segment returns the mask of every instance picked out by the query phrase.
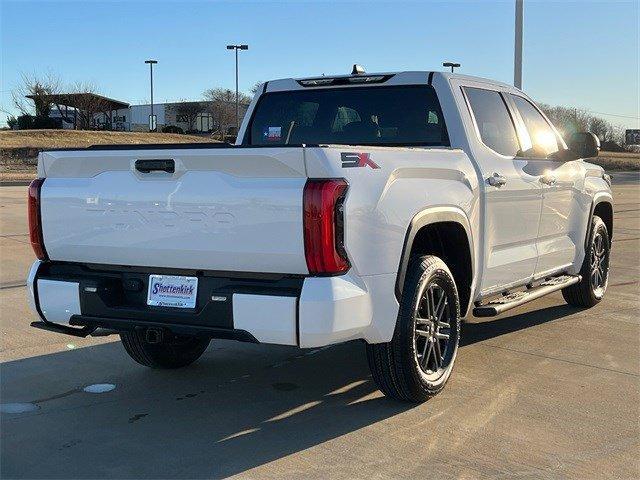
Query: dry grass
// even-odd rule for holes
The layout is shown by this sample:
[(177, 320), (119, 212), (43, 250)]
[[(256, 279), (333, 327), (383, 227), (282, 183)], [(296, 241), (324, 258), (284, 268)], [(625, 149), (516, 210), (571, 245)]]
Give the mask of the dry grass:
[(25, 181), (29, 181), (35, 178), (37, 165), (37, 158), (24, 158), (20, 159), (16, 158), (10, 158), (2, 156), (0, 159), (0, 181), (4, 182)]
[(36, 176), (35, 167), (33, 167), (29, 170), (27, 170), (25, 165), (25, 169), (21, 170), (13, 170), (5, 171), (3, 167), (3, 169), (0, 173), (0, 182), (5, 182), (10, 184), (14, 182), (21, 184), (32, 181)]
[(601, 152), (598, 157), (588, 160), (589, 162), (597, 164), (609, 171), (635, 171), (640, 170), (640, 153), (628, 152)]
[(105, 144), (143, 144), (166, 143), (202, 143), (217, 142), (210, 137), (203, 136), (161, 133), (133, 132), (85, 131), (57, 130), (34, 130), (10, 131), (0, 131), (0, 181), (26, 181), (35, 177), (38, 151), (57, 148), (85, 148), (92, 145)]
[(47, 149), (52, 148), (81, 148), (98, 144), (135, 144), (168, 143), (210, 142), (214, 141), (210, 137), (204, 136), (173, 134), (164, 133), (132, 132), (86, 131), (60, 130), (27, 130), (15, 131), (0, 131), (0, 149), (25, 148)]

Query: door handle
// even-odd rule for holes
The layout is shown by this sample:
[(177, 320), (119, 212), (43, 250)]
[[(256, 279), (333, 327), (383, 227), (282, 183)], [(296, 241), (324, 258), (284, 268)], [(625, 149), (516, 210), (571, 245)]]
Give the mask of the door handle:
[(552, 185), (556, 184), (557, 180), (555, 176), (551, 175), (545, 175), (540, 178), (540, 182), (545, 184), (548, 185)]
[(500, 187), (506, 184), (506, 178), (498, 173), (494, 173), (493, 175), (487, 178), (489, 185), (496, 187)]
[(169, 173), (175, 173), (175, 163), (173, 159), (146, 159), (144, 160), (140, 159), (135, 161), (135, 169), (142, 173), (149, 173), (155, 171), (163, 171)]

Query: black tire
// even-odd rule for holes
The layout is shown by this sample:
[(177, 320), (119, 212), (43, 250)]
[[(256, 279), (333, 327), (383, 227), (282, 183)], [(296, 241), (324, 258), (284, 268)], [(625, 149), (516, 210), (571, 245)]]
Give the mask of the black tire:
[[(563, 297), (568, 304), (578, 307), (589, 308), (599, 303), (604, 296), (608, 284), (609, 274), (610, 246), (609, 234), (606, 225), (599, 216), (592, 216), (591, 230), (587, 249), (580, 273), (582, 280), (578, 283), (562, 289)], [(598, 271), (594, 276), (594, 267)]]
[(188, 366), (197, 360), (204, 352), (210, 343), (210, 339), (188, 336), (176, 336), (166, 333), (161, 343), (148, 343), (145, 339), (145, 331), (141, 329), (121, 332), (120, 336), (124, 348), (131, 358), (141, 365), (153, 368), (166, 369), (173, 369)]
[[(414, 257), (409, 264), (393, 338), (389, 343), (367, 344), (367, 353), (368, 361), (373, 378), (379, 388), (386, 396), (399, 400), (411, 402), (422, 402), (440, 392), (444, 387), (452, 371), (458, 347), (460, 332), (460, 305), (456, 286), (452, 275), (445, 263), (440, 258), (433, 256)], [(430, 311), (440, 311), (440, 306), (443, 312), (435, 318), (448, 320), (448, 328), (442, 327), (440, 321), (432, 322), (425, 317), (432, 318)], [(444, 304), (435, 305), (434, 295), (440, 295), (441, 291)], [(438, 368), (436, 355), (439, 355), (442, 368)], [(448, 340), (440, 339), (444, 335), (448, 335)], [(425, 294), (432, 299), (430, 304)], [(423, 310), (426, 302), (428, 311)], [(420, 339), (424, 339), (424, 343), (420, 344)]]

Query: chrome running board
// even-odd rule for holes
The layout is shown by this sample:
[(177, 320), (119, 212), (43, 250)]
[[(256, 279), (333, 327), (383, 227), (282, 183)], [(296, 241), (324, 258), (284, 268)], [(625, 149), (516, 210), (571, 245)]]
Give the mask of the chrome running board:
[(582, 278), (580, 275), (573, 276), (569, 275), (564, 275), (556, 277), (552, 277), (544, 281), (539, 285), (524, 291), (509, 293), (487, 303), (476, 306), (473, 310), (473, 315), (477, 317), (489, 317), (498, 315), (504, 312), (539, 298), (580, 282)]

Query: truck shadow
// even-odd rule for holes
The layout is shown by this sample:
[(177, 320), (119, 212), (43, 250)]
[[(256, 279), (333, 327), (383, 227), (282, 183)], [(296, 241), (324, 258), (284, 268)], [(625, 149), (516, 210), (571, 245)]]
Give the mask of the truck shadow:
[[(2, 478), (84, 478), (95, 477), (140, 478), (219, 478), (241, 473), (351, 433), (416, 408), (431, 409), (432, 401), (420, 407), (384, 399), (376, 388), (368, 371), (363, 343), (354, 342), (323, 349), (304, 351), (283, 347), (215, 342), (204, 357), (190, 368), (173, 371), (148, 370), (133, 363), (125, 354), (118, 341), (86, 348), (2, 363), (2, 402), (34, 402), (40, 409), (34, 412), (2, 416), (1, 474)], [(462, 346), (467, 348), (475, 343), (565, 317), (575, 310), (565, 306), (555, 306), (536, 312), (463, 325)], [(104, 382), (116, 384), (116, 390), (100, 395), (82, 393), (82, 385)], [(304, 476), (304, 470), (289, 471), (285, 460), (281, 477)], [(363, 442), (360, 438), (348, 437), (343, 440), (345, 451), (352, 442)], [(309, 457), (310, 467), (318, 461)]]
[[(35, 404), (39, 410), (20, 414), (2, 414), (1, 478), (220, 478), (245, 471), (382, 421), (414, 407), (385, 399), (377, 390), (368, 372), (363, 343), (350, 343), (322, 350), (301, 351), (296, 349), (221, 341), (212, 345), (202, 359), (187, 369), (172, 371), (150, 370), (139, 366), (129, 359), (118, 342), (2, 363), (2, 403), (22, 402)], [(99, 395), (84, 393), (81, 387), (96, 383), (113, 383), (116, 390)]]
[(461, 329), (460, 346), (462, 347), (511, 333), (567, 317), (573, 313), (580, 311), (578, 308), (567, 305), (557, 305), (517, 315), (506, 316), (504, 315), (494, 319), (476, 319), (472, 322), (464, 322)]

